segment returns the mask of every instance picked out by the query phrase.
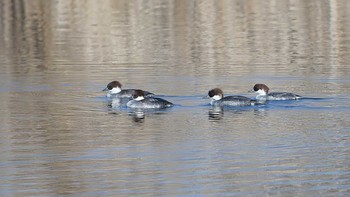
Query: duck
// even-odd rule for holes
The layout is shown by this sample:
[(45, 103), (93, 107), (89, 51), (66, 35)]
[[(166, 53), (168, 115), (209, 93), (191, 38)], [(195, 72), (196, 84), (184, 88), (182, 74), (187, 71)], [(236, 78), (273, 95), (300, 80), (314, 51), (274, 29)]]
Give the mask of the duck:
[(139, 88), (137, 91), (136, 89), (132, 95), (132, 101), (131, 99), (128, 103), (127, 101), (127, 107), (132, 108), (151, 109), (160, 109), (172, 107), (174, 106), (174, 104), (166, 100), (161, 98), (151, 97), (145, 97), (145, 93), (143, 90), (139, 90)]
[(303, 98), (300, 95), (288, 92), (269, 92), (269, 90), (270, 90), (268, 86), (264, 84), (255, 84), (252, 90), (248, 91), (250, 92), (254, 92), (258, 94), (256, 97), (257, 100), (297, 100)]
[[(131, 99), (133, 94), (134, 94), (136, 89), (122, 89), (122, 86), (120, 82), (118, 81), (113, 81), (109, 83), (108, 84), (102, 91), (107, 91), (107, 98), (116, 98), (114, 97), (121, 98), (129, 98)], [(146, 91), (143, 91), (146, 97), (150, 97), (154, 96), (154, 94), (150, 92)]]

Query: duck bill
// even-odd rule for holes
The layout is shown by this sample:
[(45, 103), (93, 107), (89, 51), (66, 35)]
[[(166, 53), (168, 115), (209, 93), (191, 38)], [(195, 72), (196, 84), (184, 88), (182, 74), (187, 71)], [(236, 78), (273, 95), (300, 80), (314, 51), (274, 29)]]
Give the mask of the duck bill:
[(103, 91), (108, 91), (108, 88), (107, 87), (102, 90)]
[(251, 93), (256, 92), (253, 90), (255, 89), (252, 89), (247, 92)]
[(203, 96), (202, 99), (209, 99), (210, 98), (209, 95), (205, 95), (207, 96)]

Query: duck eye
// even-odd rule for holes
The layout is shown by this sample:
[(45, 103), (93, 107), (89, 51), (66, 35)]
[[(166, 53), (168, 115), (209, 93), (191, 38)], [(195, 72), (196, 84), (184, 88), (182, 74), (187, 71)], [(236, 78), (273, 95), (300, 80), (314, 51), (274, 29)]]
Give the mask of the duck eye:
[(254, 91), (258, 91), (259, 90), (257, 86), (255, 86), (253, 87)]

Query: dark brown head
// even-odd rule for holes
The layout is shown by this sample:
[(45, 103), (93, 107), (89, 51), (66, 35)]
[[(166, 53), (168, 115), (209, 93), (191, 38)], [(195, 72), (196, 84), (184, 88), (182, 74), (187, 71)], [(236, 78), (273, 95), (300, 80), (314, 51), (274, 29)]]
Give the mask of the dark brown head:
[(116, 92), (120, 91), (122, 87), (122, 83), (121, 85), (118, 81), (113, 81), (109, 83), (106, 88), (101, 91), (110, 91), (110, 93), (113, 88), (117, 88), (119, 90), (116, 90)]
[(123, 86), (117, 81), (113, 81), (111, 82), (107, 85), (107, 89), (110, 90), (111, 90), (116, 87), (122, 88), (121, 87)]
[(132, 98), (136, 100), (143, 100), (145, 95), (144, 96), (144, 91), (143, 91), (139, 89), (137, 89), (137, 91), (136, 89), (132, 95)]
[(219, 88), (215, 88), (213, 89), (208, 92), (208, 96), (213, 99), (216, 100), (221, 100), (219, 99), (223, 98), (224, 94), (223, 96), (223, 91)]
[(269, 88), (264, 84), (255, 84), (253, 88), (254, 91), (256, 92), (260, 90), (264, 90), (266, 93), (266, 95), (269, 91)]

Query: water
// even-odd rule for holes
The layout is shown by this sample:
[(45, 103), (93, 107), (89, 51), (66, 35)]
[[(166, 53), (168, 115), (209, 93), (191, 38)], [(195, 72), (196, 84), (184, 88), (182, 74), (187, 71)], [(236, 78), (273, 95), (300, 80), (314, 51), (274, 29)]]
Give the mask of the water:
[[(253, 1), (4, 1), (0, 3), (0, 59), (1, 65), (0, 82), (0, 196), (243, 196), (348, 196), (350, 192), (350, 44), (350, 3), (346, 1)], [(256, 95), (247, 93), (255, 83), (266, 83), (273, 91), (290, 91), (313, 99), (294, 101), (271, 102), (267, 105), (225, 110), (221, 112), (211, 111), (207, 100), (201, 99), (211, 88), (221, 87), (226, 95), (237, 94), (252, 97)], [(135, 115), (125, 108), (109, 109), (102, 90), (111, 80), (118, 80), (127, 88), (139, 88), (151, 91), (176, 104), (172, 109)]]

